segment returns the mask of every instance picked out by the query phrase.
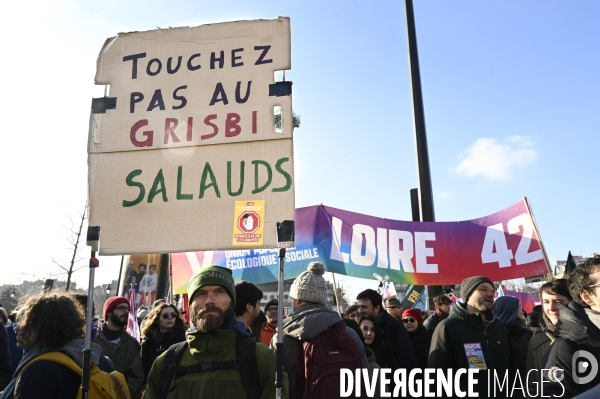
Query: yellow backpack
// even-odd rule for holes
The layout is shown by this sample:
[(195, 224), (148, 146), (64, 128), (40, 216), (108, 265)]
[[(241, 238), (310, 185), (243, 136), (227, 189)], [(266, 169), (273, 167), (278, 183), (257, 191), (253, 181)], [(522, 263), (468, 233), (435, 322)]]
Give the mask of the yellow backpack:
[[(129, 389), (127, 385), (125, 377), (122, 373), (115, 371), (110, 373), (102, 371), (92, 362), (90, 362), (90, 377), (88, 393), (88, 398), (99, 399), (131, 399)], [(80, 366), (67, 355), (58, 351), (51, 351), (42, 354), (29, 362), (20, 372), (19, 376), (32, 364), (43, 360), (52, 361), (67, 367), (81, 376), (83, 371)], [(82, 392), (80, 388), (78, 392), (76, 399), (82, 399)]]

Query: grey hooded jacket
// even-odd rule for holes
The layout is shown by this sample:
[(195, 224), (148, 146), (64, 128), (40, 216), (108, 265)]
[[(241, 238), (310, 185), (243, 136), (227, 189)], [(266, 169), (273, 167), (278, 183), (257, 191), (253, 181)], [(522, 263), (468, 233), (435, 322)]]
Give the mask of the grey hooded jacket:
[[(285, 319), (283, 324), (284, 364), (284, 368), (288, 375), (290, 391), (295, 385), (296, 365), (298, 348), (302, 341), (307, 341), (311, 340), (330, 328), (341, 320), (337, 313), (328, 309), (324, 304), (311, 304), (302, 306), (295, 311), (293, 315)], [(369, 364), (365, 352), (365, 347), (355, 331), (346, 326), (346, 331), (356, 342), (361, 358), (362, 367), (368, 370)], [(271, 347), (276, 351), (277, 338), (277, 334), (275, 334), (271, 342)]]

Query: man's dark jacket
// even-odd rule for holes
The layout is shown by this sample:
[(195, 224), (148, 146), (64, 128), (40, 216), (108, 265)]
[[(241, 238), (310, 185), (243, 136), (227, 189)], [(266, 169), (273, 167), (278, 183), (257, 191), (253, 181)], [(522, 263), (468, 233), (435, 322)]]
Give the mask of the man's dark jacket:
[(144, 373), (141, 355), (141, 347), (138, 341), (123, 330), (118, 344), (114, 344), (105, 336), (104, 329), (109, 327), (103, 327), (103, 330), (99, 331), (94, 342), (100, 346), (104, 355), (108, 357), (113, 362), (114, 368), (125, 376), (132, 398), (142, 384), (144, 377)]
[[(589, 318), (584, 308), (572, 300), (567, 306), (561, 306), (559, 320), (553, 333), (557, 339), (550, 347), (543, 360), (545, 370), (554, 367), (564, 370), (564, 378), (560, 382), (544, 382), (544, 395), (562, 396), (562, 398), (571, 398), (592, 388), (600, 383), (600, 370), (598, 370), (598, 359), (600, 359), (600, 330)], [(572, 365), (574, 354), (579, 351), (585, 351), (596, 360), (596, 376), (591, 381), (577, 384), (576, 379), (580, 382), (590, 374), (585, 371), (580, 373), (576, 370), (572, 370)], [(580, 354), (581, 362), (586, 361)], [(588, 365), (593, 361), (588, 360)]]
[(443, 320), (438, 314), (434, 312), (433, 314), (432, 314), (424, 321), (423, 326), (432, 333), (436, 330), (435, 329), (439, 323)]
[[(540, 373), (543, 368), (543, 358), (555, 339), (552, 332), (548, 329), (544, 329), (544, 332), (536, 334), (531, 339), (528, 346), (527, 352), (526, 367), (529, 373), (527, 377), (527, 382), (529, 386), (529, 391), (533, 397), (539, 389), (539, 384), (541, 377)], [(547, 379), (546, 375), (543, 379)]]
[[(486, 369), (495, 370), (499, 377), (503, 378), (509, 368), (510, 358), (510, 346), (508, 332), (505, 326), (490, 313), (487, 315), (493, 318), (489, 321), (483, 321), (479, 314), (471, 314), (466, 311), (466, 304), (457, 303), (451, 308), (449, 317), (439, 323), (433, 335), (429, 355), (428, 368), (447, 369), (457, 370), (461, 368), (470, 368), (465, 349), (465, 344), (479, 344), (484, 358)], [(481, 370), (476, 376), (478, 381), (473, 390), (479, 393), (479, 397), (487, 397), (488, 387), (487, 370)], [(467, 379), (463, 378), (460, 385), (463, 391), (468, 390)], [(497, 388), (496, 397), (504, 397)]]
[[(414, 348), (408, 333), (400, 321), (385, 311), (381, 311), (376, 318), (376, 322), (381, 332), (383, 340), (387, 345), (381, 345), (380, 348), (387, 348), (391, 345), (393, 349), (393, 352), (400, 368), (405, 368), (408, 370), (418, 367)], [(380, 354), (383, 359), (386, 354)]]

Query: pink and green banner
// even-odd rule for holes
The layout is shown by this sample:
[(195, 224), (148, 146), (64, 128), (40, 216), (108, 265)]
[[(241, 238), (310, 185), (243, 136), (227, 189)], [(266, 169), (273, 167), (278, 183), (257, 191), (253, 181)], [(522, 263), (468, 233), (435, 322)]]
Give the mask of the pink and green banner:
[[(476, 275), (485, 275), (494, 281), (498, 281), (544, 274), (550, 271), (527, 203), (525, 199), (499, 212), (477, 219), (455, 222), (415, 222), (390, 220), (346, 211), (322, 205), (296, 209), (296, 247), (286, 250), (284, 279), (294, 278), (305, 270), (308, 262), (319, 261), (326, 265), (327, 271), (367, 279), (376, 279), (376, 275), (389, 277), (389, 282), (424, 285), (443, 285), (460, 284), (464, 278)], [(278, 267), (278, 249), (245, 249), (232, 251), (210, 251), (190, 253), (172, 254), (173, 277), (176, 293), (185, 293), (189, 279), (201, 267), (216, 264), (232, 269), (235, 280), (246, 280), (257, 284), (277, 281)]]

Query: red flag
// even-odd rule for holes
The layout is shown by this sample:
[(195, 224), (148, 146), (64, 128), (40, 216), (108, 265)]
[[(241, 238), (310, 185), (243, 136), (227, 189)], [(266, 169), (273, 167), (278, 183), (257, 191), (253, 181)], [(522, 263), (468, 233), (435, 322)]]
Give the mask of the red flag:
[(452, 303), (452, 301), (456, 301), (458, 298), (456, 296), (456, 291), (452, 290), (452, 295), (450, 299)]

